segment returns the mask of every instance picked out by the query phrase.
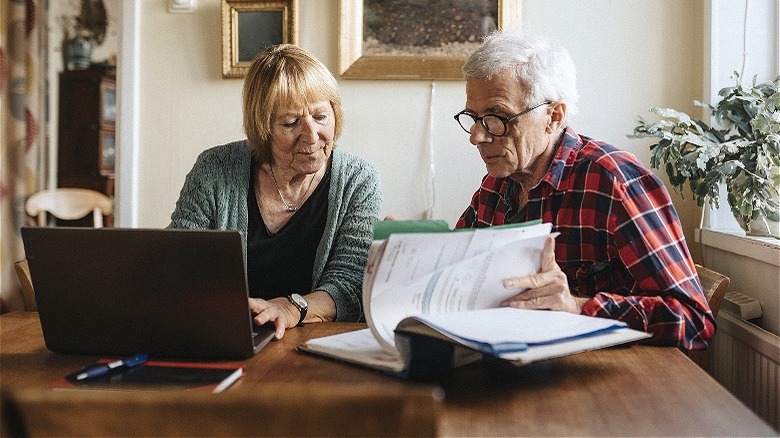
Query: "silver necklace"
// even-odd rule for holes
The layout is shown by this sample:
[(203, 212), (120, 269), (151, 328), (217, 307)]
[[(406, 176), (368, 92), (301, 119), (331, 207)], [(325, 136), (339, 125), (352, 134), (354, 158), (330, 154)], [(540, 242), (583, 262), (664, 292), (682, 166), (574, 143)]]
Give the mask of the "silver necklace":
[[(270, 169), (271, 169), (272, 179), (282, 202), (285, 206), (287, 212), (296, 212), (300, 207), (300, 205), (296, 206), (288, 203), (285, 199), (278, 185), (272, 165), (269, 165)], [(309, 185), (305, 191), (303, 200), (310, 189), (314, 179), (314, 175), (310, 180)]]

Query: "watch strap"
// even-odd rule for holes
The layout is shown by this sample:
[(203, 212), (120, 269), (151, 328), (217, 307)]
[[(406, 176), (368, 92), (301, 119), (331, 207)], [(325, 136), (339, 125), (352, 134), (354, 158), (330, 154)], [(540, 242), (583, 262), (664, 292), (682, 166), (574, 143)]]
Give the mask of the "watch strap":
[(307, 314), (308, 308), (308, 306), (302, 306), (291, 296), (293, 295), (288, 295), (287, 298), (290, 303), (291, 303), (299, 310), (300, 314), (300, 318), (296, 326), (301, 326)]

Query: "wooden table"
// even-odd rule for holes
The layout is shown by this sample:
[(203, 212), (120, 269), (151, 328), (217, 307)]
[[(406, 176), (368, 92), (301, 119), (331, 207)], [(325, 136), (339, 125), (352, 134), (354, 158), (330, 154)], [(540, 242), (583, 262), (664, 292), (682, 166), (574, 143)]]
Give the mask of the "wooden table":
[[(438, 432), (444, 436), (777, 436), (776, 432), (677, 349), (634, 345), (594, 351), (519, 367), (496, 363), (481, 363), (455, 370), (434, 381), (445, 391), (445, 401)], [(325, 323), (308, 325), (288, 330), (282, 340), (272, 342), (253, 358), (243, 362), (247, 374), (229, 391), (262, 391), (266, 382), (301, 382), (381, 386), (390, 389), (415, 387), (424, 383), (402, 381), (370, 370), (296, 352), (294, 347), (308, 339), (366, 327), (362, 324)], [(53, 381), (99, 358), (98, 357), (55, 354), (47, 350), (44, 344), (37, 312), (16, 312), (0, 316), (0, 387), (49, 387)]]

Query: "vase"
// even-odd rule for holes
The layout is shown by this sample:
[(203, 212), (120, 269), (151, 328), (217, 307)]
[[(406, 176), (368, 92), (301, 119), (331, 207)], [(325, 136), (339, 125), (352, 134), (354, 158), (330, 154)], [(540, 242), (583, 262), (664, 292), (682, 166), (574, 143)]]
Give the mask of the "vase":
[[(763, 237), (772, 237), (780, 239), (780, 211), (775, 211), (770, 215), (759, 214), (751, 218), (744, 217), (739, 214), (739, 207), (742, 203), (740, 185), (744, 178), (743, 176), (732, 181), (729, 188), (729, 203), (733, 214), (738, 223), (748, 236)], [(770, 185), (766, 187), (775, 201), (780, 205), (780, 192), (774, 187)], [(773, 168), (771, 173), (773, 176), (779, 174), (777, 168)]]
[(780, 221), (777, 220), (777, 217), (771, 218), (760, 216), (757, 218), (752, 220), (748, 225), (746, 232), (747, 235), (761, 237), (772, 237), (780, 239)]
[(91, 65), (91, 58), (94, 45), (91, 39), (83, 36), (77, 36), (67, 41), (63, 48), (66, 68), (69, 69), (79, 70), (88, 69)]

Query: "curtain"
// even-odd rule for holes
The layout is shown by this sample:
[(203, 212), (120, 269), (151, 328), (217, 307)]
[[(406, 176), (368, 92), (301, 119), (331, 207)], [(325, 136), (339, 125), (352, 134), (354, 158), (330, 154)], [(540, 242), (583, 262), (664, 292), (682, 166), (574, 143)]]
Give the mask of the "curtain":
[(0, 243), (0, 313), (24, 309), (21, 291), (14, 269), (14, 262), (25, 257), (20, 236), (20, 227), (31, 221), (24, 212), (24, 201), (31, 194), (46, 187), (48, 176), (47, 107), (48, 97), (47, 93), (48, 45), (47, 39), (48, 5), (47, 0), (0, 0), (0, 93), (2, 97), (0, 108)]

